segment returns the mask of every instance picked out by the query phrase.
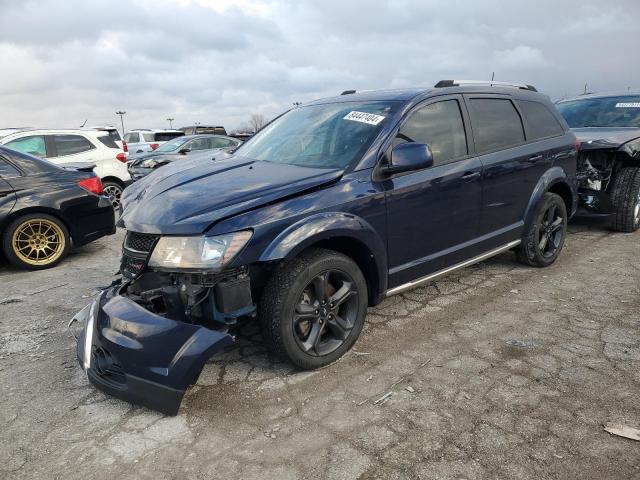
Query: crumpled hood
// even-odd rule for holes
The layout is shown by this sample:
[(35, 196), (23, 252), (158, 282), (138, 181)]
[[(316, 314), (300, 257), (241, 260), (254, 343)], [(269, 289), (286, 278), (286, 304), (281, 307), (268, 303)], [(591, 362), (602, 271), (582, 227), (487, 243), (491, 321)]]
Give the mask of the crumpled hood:
[(571, 130), (582, 143), (581, 148), (584, 150), (604, 148), (618, 148), (629, 141), (640, 138), (640, 128), (628, 127), (587, 127), (583, 128), (575, 128)]
[(183, 235), (195, 235), (205, 232), (210, 225), (222, 219), (336, 180), (344, 173), (342, 169), (319, 169), (252, 160), (241, 157), (230, 157), (219, 161), (192, 159), (172, 163), (159, 169), (125, 189), (121, 199), (123, 212), (118, 225), (134, 232)]

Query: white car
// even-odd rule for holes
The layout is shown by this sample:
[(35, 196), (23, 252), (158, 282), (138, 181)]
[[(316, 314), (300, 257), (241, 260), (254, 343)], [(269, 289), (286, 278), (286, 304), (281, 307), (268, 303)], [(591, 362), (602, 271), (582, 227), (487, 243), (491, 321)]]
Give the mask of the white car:
[(17, 151), (34, 155), (40, 157), (59, 165), (74, 163), (88, 163), (95, 164), (94, 172), (102, 179), (105, 194), (110, 198), (114, 208), (118, 209), (122, 192), (127, 184), (131, 184), (131, 178), (126, 165), (127, 158), (125, 153), (110, 136), (109, 132), (96, 130), (69, 130), (29, 129), (14, 132), (0, 138), (0, 144)]
[(145, 152), (150, 152), (156, 149), (161, 145), (166, 142), (185, 135), (185, 132), (180, 130), (162, 130), (138, 129), (127, 132), (124, 137), (124, 141), (128, 144), (129, 152), (133, 154)]

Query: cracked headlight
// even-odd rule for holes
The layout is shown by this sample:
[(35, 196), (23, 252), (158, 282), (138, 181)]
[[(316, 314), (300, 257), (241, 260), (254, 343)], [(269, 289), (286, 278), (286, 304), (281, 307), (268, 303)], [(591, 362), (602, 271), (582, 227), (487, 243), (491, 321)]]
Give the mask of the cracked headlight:
[(145, 168), (153, 168), (158, 165), (159, 162), (157, 160), (153, 159), (148, 159), (150, 160), (146, 160), (141, 163), (141, 166)]
[(228, 264), (237, 253), (244, 247), (251, 237), (252, 231), (240, 231), (228, 234), (209, 237), (161, 237), (154, 249), (148, 263), (150, 267), (174, 269), (218, 269)]

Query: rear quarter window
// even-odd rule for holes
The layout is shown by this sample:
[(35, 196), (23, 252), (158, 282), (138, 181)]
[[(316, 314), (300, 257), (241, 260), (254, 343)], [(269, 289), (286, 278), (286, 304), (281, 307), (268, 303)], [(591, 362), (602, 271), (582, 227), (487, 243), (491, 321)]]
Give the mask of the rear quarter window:
[(139, 141), (139, 134), (137, 133), (129, 133), (125, 134), (124, 140), (128, 143), (138, 143)]
[(102, 135), (104, 136), (99, 136), (98, 139), (102, 144), (109, 148), (113, 148), (116, 149), (120, 148), (113, 137), (110, 135)]
[(118, 131), (116, 130), (107, 130), (108, 134), (109, 132), (109, 137), (114, 141), (121, 141), (121, 137)]
[(470, 102), (473, 131), (478, 154), (508, 148), (523, 143), (525, 139), (524, 129), (520, 116), (511, 100), (502, 98), (472, 98)]
[(542, 103), (533, 101), (519, 100), (517, 102), (524, 117), (527, 127), (528, 140), (535, 140), (564, 134), (564, 129), (550, 110)]

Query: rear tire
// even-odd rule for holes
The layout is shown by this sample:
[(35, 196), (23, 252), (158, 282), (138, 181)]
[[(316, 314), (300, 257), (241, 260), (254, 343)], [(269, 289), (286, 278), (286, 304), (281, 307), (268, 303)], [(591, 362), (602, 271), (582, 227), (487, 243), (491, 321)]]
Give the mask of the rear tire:
[(566, 238), (568, 217), (564, 201), (559, 195), (547, 192), (539, 203), (532, 221), (527, 226), (521, 243), (516, 250), (516, 255), (519, 262), (534, 267), (546, 267), (555, 262), (563, 247)]
[(636, 167), (626, 167), (621, 169), (614, 178), (611, 193), (611, 197), (615, 210), (612, 226), (613, 230), (628, 233), (636, 231), (640, 226), (640, 168)]
[(348, 257), (332, 250), (320, 249), (310, 249), (299, 256), (278, 266), (263, 291), (259, 309), (259, 319), (265, 341), (273, 353), (289, 361), (297, 367), (308, 370), (323, 367), (337, 360), (353, 346), (363, 327), (368, 303), (366, 282), (358, 266)]
[(63, 222), (53, 216), (41, 213), (35, 213), (16, 218), (6, 229), (2, 237), (2, 247), (8, 261), (16, 267), (31, 270), (40, 270), (53, 267), (62, 261), (67, 256), (71, 243), (68, 231)]
[(112, 204), (115, 211), (119, 213), (120, 201), (121, 197), (124, 187), (119, 183), (113, 181), (107, 180), (103, 184), (104, 195), (108, 197)]

